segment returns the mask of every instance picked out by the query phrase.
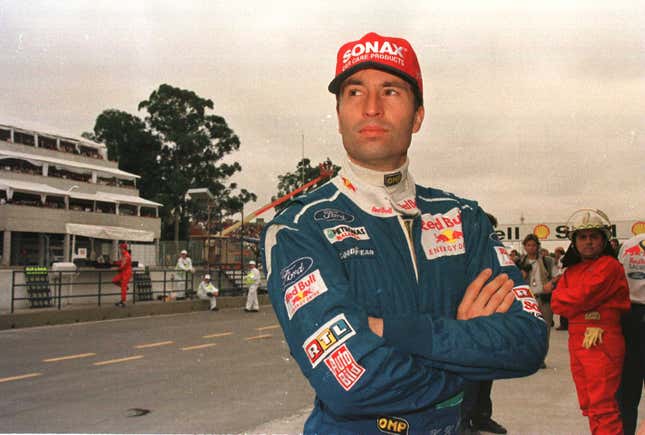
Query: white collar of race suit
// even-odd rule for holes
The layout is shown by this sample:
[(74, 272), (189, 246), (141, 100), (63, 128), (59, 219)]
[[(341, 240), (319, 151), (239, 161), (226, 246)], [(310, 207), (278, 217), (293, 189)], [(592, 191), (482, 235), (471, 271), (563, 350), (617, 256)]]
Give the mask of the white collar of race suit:
[(340, 190), (366, 212), (375, 216), (386, 217), (400, 215), (412, 217), (420, 213), (416, 205), (416, 188), (413, 177), (408, 171), (408, 159), (403, 166), (393, 171), (382, 172), (360, 167), (348, 160), (333, 182)]

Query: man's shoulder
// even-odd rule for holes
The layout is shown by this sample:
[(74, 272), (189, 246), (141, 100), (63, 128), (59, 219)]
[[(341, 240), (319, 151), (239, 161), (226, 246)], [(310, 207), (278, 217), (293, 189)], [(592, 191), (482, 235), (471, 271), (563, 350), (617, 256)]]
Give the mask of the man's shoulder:
[(306, 194), (297, 197), (283, 210), (272, 219), (268, 224), (280, 224), (290, 226), (297, 226), (309, 221), (312, 219), (302, 219), (306, 216), (314, 215), (318, 212), (325, 209), (329, 209), (337, 203), (339, 194), (338, 188), (332, 182), (328, 182), (315, 190)]
[(424, 186), (416, 184), (416, 195), (419, 202), (419, 206), (424, 208), (437, 209), (449, 209), (457, 207), (463, 210), (476, 210), (479, 206), (477, 201), (465, 198), (443, 190), (431, 187)]

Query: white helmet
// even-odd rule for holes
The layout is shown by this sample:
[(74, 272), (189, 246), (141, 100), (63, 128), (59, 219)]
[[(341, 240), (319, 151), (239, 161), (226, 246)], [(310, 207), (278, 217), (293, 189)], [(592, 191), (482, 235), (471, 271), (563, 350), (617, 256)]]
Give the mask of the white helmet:
[(209, 280), (211, 279), (211, 275), (209, 274), (205, 274), (204, 277), (205, 280)]
[(189, 253), (185, 250), (183, 250), (179, 253), (182, 255), (186, 255)]
[(573, 240), (574, 233), (579, 230), (592, 229), (600, 229), (605, 235), (608, 241), (611, 237), (611, 224), (606, 214), (602, 210), (584, 208), (576, 211), (570, 216), (567, 222), (567, 235), (570, 240)]

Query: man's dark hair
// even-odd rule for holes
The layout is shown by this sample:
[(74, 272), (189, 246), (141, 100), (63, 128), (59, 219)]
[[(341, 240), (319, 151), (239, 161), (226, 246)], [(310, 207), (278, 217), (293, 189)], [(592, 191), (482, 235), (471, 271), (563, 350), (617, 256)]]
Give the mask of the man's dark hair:
[(534, 234), (528, 234), (524, 239), (522, 243), (524, 246), (529, 241), (534, 241), (537, 245), (539, 250), (541, 243), (538, 237)]

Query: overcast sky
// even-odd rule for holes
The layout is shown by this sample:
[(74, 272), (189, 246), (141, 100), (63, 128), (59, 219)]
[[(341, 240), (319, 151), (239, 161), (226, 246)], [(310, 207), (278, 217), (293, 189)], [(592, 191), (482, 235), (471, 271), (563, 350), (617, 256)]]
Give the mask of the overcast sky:
[(216, 113), (223, 116), (242, 141), (241, 149), (230, 158), (240, 161), (244, 171), (234, 180), (258, 195), (258, 202), (246, 209), (259, 208), (275, 193), (278, 175), (294, 169), (302, 154), (303, 134), (305, 155), (315, 163), (328, 158), (341, 163), (344, 154), (337, 130), (334, 97), (325, 90), (333, 75), (338, 46), (371, 31), (409, 39), (418, 54), (424, 79), (426, 116), (421, 132), (413, 137), (410, 166), (418, 182), (474, 199), (504, 223), (518, 222), (522, 214), (528, 222), (561, 222), (579, 207), (603, 208), (613, 220), (645, 219), (645, 3), (641, 1), (393, 1), (135, 1), (0, 1), (0, 122), (78, 136), (93, 129), (95, 118), (108, 107), (137, 114), (136, 106), (163, 82), (189, 90), (214, 101)]

